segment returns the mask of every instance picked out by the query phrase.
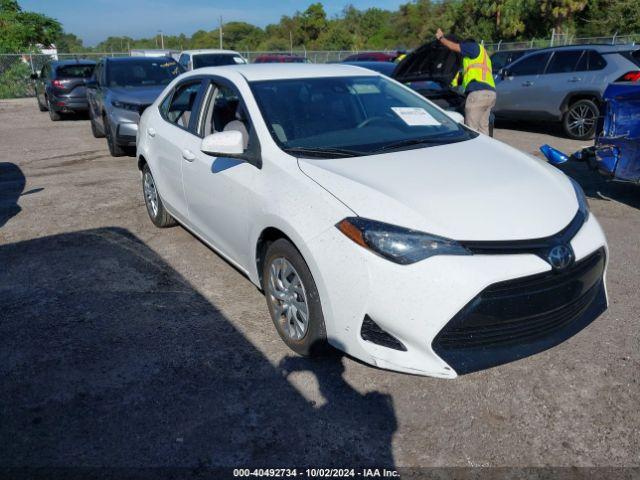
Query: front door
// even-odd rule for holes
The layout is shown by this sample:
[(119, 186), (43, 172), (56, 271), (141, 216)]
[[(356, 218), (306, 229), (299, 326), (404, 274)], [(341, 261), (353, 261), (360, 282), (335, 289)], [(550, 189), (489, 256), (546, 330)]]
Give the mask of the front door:
[(499, 116), (508, 116), (512, 113), (521, 116), (530, 112), (536, 112), (540, 110), (538, 83), (549, 59), (550, 54), (546, 51), (527, 56), (507, 67), (505, 76), (496, 85), (497, 96), (496, 103), (494, 110)]
[[(253, 184), (259, 178), (260, 170), (245, 161), (224, 157), (217, 157), (203, 153), (200, 149), (201, 138), (193, 138), (185, 146), (193, 155), (193, 159), (183, 159), (183, 179), (190, 216), (190, 222), (200, 235), (239, 267), (245, 270), (252, 260), (247, 257), (254, 194)], [(206, 96), (203, 102), (200, 130), (201, 137), (230, 128), (241, 121), (247, 125), (247, 131), (251, 132), (250, 120), (235, 113), (242, 111), (240, 95), (231, 87), (212, 83), (208, 86)]]

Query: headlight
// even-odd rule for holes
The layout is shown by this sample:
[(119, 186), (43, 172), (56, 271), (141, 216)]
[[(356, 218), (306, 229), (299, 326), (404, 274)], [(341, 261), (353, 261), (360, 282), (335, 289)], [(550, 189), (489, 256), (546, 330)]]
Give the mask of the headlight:
[(589, 206), (587, 201), (586, 196), (582, 188), (576, 180), (570, 178), (572, 184), (574, 188), (578, 202), (579, 207), (579, 211), (583, 214), (585, 222), (589, 215)]
[(138, 112), (140, 109), (140, 105), (123, 102), (115, 100), (112, 100), (111, 103), (115, 108), (123, 109)]
[(436, 255), (471, 255), (472, 253), (454, 240), (449, 239), (380, 222), (359, 217), (347, 217), (336, 225), (340, 231), (357, 244), (393, 262), (405, 265), (414, 263)]

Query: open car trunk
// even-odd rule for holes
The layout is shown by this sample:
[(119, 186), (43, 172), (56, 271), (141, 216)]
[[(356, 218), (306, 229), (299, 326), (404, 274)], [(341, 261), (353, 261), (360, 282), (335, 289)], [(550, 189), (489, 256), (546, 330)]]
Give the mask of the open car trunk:
[(434, 103), (444, 109), (454, 110), (464, 114), (464, 105), (465, 97), (450, 86), (453, 79), (461, 67), (462, 61), (461, 55), (448, 49), (436, 39), (423, 45), (406, 56), (398, 65), (393, 74), (394, 79), (409, 86)]

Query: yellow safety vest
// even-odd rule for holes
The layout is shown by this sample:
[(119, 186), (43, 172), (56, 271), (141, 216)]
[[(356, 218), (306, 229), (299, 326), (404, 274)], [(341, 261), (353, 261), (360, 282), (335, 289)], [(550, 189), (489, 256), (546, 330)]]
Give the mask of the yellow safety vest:
[[(489, 85), (495, 89), (495, 84), (492, 72), (492, 67), (491, 60), (484, 47), (485, 46), (479, 45), (480, 51), (479, 55), (474, 58), (463, 57), (462, 74), (462, 86), (465, 91), (470, 82), (475, 81), (481, 82)], [(457, 87), (459, 84), (460, 71), (452, 80), (452, 86)]]

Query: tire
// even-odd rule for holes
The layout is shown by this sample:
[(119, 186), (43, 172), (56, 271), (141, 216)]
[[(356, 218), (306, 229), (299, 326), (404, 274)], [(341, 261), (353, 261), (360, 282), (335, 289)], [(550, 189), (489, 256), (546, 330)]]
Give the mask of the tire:
[[(319, 296), (315, 282), (307, 265), (302, 256), (292, 243), (285, 239), (278, 239), (267, 247), (262, 270), (262, 285), (267, 303), (275, 328), (286, 345), (295, 352), (304, 356), (314, 356), (324, 353), (327, 349), (326, 330)], [(307, 314), (305, 323), (303, 305), (306, 305)]]
[(40, 112), (44, 112), (47, 111), (47, 107), (41, 103), (39, 96), (36, 94), (37, 105)]
[[(147, 210), (149, 217), (154, 225), (159, 228), (165, 228), (175, 226), (177, 223), (173, 217), (168, 213), (157, 190), (153, 176), (147, 164), (143, 166), (142, 182), (143, 194)], [(155, 193), (155, 207), (153, 201), (154, 197)]]
[(91, 126), (91, 130), (94, 137), (97, 138), (103, 138), (105, 137), (104, 133), (99, 130), (95, 122), (94, 116), (92, 114), (90, 109), (89, 111), (89, 117)]
[(119, 146), (115, 141), (110, 125), (106, 118), (103, 117), (103, 123), (109, 151), (112, 157), (119, 157), (124, 156), (126, 152), (123, 147)]
[(594, 137), (598, 117), (600, 113), (598, 105), (594, 101), (587, 99), (582, 99), (571, 104), (563, 115), (562, 124), (563, 131), (567, 137), (578, 140), (586, 140)]
[(48, 99), (47, 100), (48, 104), (47, 105), (49, 113), (50, 119), (53, 121), (59, 121), (62, 119), (62, 115), (54, 110), (51, 106), (51, 105)]

